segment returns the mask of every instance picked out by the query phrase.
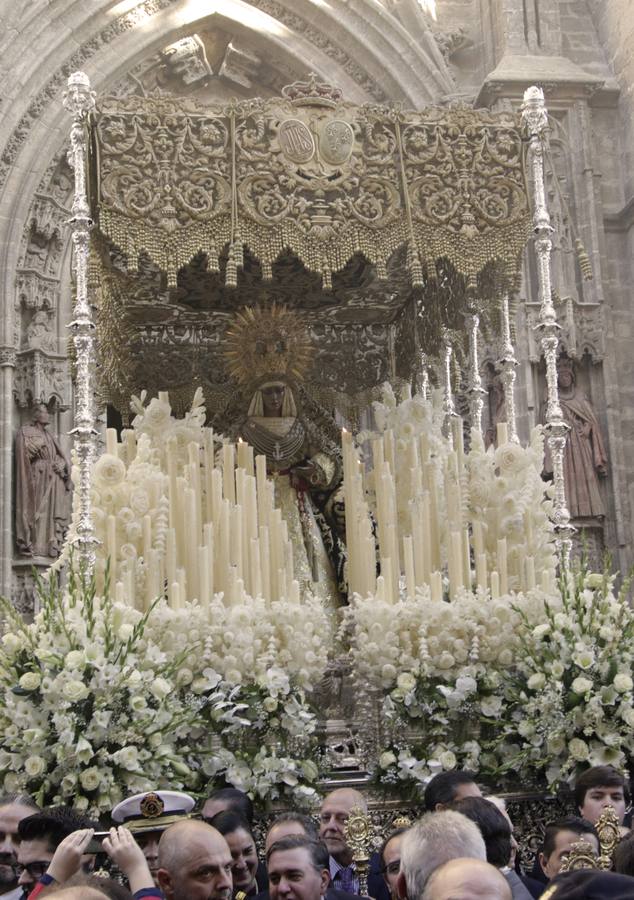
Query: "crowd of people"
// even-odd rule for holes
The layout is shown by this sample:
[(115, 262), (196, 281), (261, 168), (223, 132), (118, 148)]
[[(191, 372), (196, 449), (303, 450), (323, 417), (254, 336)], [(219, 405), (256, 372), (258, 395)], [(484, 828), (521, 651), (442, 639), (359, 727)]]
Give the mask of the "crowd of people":
[[(512, 823), (502, 798), (484, 796), (472, 773), (457, 770), (436, 775), (425, 788), (423, 816), (412, 822), (398, 821), (363, 868), (347, 838), (346, 824), (353, 809), (368, 811), (365, 796), (348, 786), (329, 792), (321, 803), (318, 819), (293, 810), (274, 816), (258, 848), (254, 827), (254, 808), (249, 796), (232, 787), (215, 791), (196, 813), (194, 798), (180, 792), (159, 790), (127, 798), (112, 810), (112, 827), (106, 831), (83, 814), (64, 806), (39, 809), (31, 798), (21, 795), (0, 798), (0, 900), (33, 900), (47, 893), (59, 900), (287, 900), (352, 900), (358, 896), (384, 900), (549, 900), (634, 899), (634, 839), (627, 826), (630, 801), (629, 783), (614, 767), (600, 766), (589, 769), (576, 782), (574, 799), (578, 814), (546, 824), (542, 844), (530, 873), (522, 871)], [(575, 847), (587, 845), (587, 859), (599, 858), (600, 849), (596, 823), (607, 805), (612, 806), (621, 824), (621, 838), (613, 854), (613, 872), (590, 868), (563, 872), (564, 862)]]

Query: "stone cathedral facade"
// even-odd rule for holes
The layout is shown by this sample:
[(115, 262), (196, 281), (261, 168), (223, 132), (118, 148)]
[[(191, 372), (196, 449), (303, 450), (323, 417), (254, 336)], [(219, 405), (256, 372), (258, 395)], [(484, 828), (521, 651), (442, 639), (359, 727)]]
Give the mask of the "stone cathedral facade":
[[(524, 90), (533, 83), (544, 88), (551, 121), (548, 181), (550, 209), (554, 225), (554, 298), (561, 325), (561, 344), (575, 392), (597, 420), (603, 456), (597, 463), (598, 504), (570, 511), (593, 560), (609, 549), (622, 572), (634, 562), (634, 299), (634, 33), (632, 0), (293, 0), (93, 0), (79, 4), (64, 0), (0, 0), (0, 98), (0, 233), (2, 312), (0, 319), (0, 590), (25, 611), (32, 609), (32, 567), (45, 568), (51, 559), (19, 554), (15, 524), (15, 436), (42, 402), (49, 409), (50, 431), (68, 451), (73, 418), (73, 392), (67, 327), (72, 315), (73, 279), (69, 229), (72, 177), (67, 161), (69, 119), (61, 103), (67, 76), (79, 68), (87, 73), (98, 95), (162, 94), (210, 103), (279, 95), (283, 87), (312, 73), (340, 88), (347, 100), (359, 104), (397, 104), (414, 109), (461, 104), (501, 111), (519, 107)], [(517, 384), (518, 425), (522, 439), (543, 414), (544, 370), (534, 330), (538, 311), (536, 271), (529, 246), (514, 315), (519, 362)], [(500, 420), (499, 347), (491, 340), (483, 349), (482, 374), (486, 382), (485, 419), (490, 429)], [(152, 371), (147, 371), (147, 388), (152, 389)]]

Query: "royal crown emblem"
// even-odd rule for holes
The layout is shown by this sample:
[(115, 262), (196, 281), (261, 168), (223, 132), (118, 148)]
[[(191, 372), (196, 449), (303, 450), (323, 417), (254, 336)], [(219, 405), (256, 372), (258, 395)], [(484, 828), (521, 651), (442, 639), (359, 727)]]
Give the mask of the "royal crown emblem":
[(342, 100), (342, 90), (326, 82), (319, 82), (317, 74), (311, 71), (307, 81), (297, 81), (284, 87), (280, 93), (294, 105), (310, 105), (334, 107)]
[(164, 808), (164, 802), (157, 794), (152, 792), (147, 794), (140, 802), (140, 813), (146, 818), (156, 818), (162, 815)]

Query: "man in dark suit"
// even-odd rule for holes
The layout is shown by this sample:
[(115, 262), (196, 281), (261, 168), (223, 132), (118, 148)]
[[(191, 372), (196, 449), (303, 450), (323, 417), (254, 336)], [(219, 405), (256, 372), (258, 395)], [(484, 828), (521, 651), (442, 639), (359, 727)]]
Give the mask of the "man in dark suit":
[[(293, 812), (287, 812), (279, 815), (274, 821), (270, 827), (265, 840), (265, 853), (267, 857), (272, 845), (287, 837), (294, 836), (302, 836), (312, 841), (319, 842), (318, 828), (314, 820), (309, 816)], [(329, 882), (325, 895), (325, 900), (358, 900), (357, 896), (337, 889)], [(259, 893), (253, 900), (269, 900), (269, 890), (265, 889)]]

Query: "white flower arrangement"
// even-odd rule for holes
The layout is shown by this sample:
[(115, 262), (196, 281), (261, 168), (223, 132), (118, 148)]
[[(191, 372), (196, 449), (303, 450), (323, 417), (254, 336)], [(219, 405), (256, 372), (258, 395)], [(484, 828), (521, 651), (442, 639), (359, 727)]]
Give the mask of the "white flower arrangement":
[[(161, 599), (145, 614), (96, 593), (95, 583), (78, 577), (71, 569), (69, 587), (62, 592), (53, 580), (40, 594), (41, 610), (32, 624), (25, 624), (5, 600), (2, 608), (9, 624), (0, 644), (0, 782), (6, 791), (28, 791), (43, 804), (69, 803), (98, 815), (109, 810), (127, 794), (163, 787), (201, 792), (210, 779), (230, 782), (237, 777), (254, 796), (273, 798), (286, 795), (303, 804), (313, 795), (318, 772), (313, 760), (315, 719), (299, 681), (307, 685), (316, 670), (299, 666), (298, 679), (288, 673), (300, 652), (288, 653), (289, 671), (269, 663), (282, 646), (277, 637), (275, 619), (262, 628), (267, 652), (245, 663), (254, 665), (250, 676), (242, 660), (223, 658), (225, 646), (215, 639), (214, 609), (210, 619), (196, 603), (174, 611)], [(293, 758), (277, 753), (276, 744), (293, 748)], [(251, 629), (251, 642), (259, 640)]]

